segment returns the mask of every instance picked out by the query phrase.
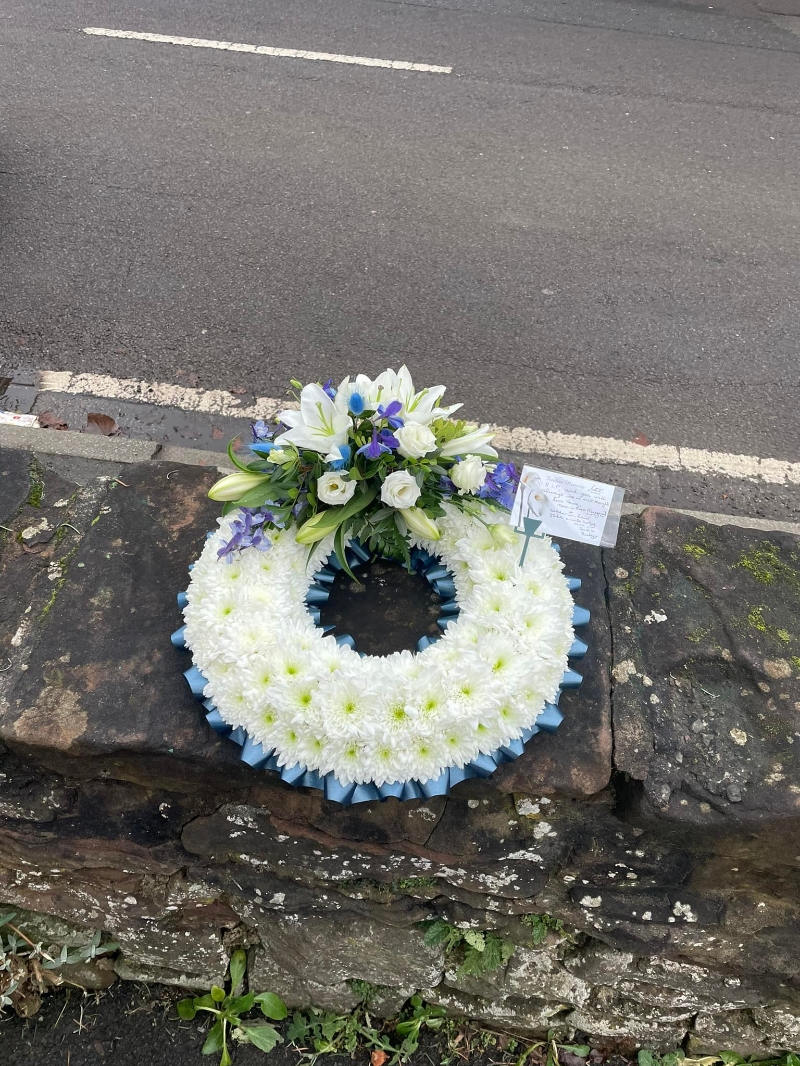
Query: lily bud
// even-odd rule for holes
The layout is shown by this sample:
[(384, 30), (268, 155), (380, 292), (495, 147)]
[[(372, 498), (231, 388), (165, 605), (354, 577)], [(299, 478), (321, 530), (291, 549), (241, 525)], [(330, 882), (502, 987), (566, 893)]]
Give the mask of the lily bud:
[(423, 509), (415, 507), (399, 509), (399, 511), (411, 531), (424, 538), (435, 541), (441, 539), (441, 533), (435, 522), (429, 517)]
[(208, 496), (215, 501), (228, 502), (237, 500), (243, 496), (249, 491), (265, 483), (270, 477), (261, 474), (239, 471), (221, 478), (209, 491)]

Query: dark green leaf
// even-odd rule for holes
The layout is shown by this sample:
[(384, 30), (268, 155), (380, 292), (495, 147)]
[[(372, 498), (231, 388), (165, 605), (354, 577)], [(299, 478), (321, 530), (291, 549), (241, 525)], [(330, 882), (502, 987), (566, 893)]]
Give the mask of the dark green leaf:
[(193, 998), (188, 998), (178, 1002), (176, 1009), (179, 1017), (185, 1020), (192, 1020), (195, 1016), (197, 1012)]
[(203, 1045), (202, 1050), (202, 1055), (209, 1055), (221, 1050), (223, 1046), (223, 1023), (219, 1019), (210, 1030)]
[(579, 1057), (586, 1057), (590, 1054), (591, 1048), (585, 1045), (558, 1045), (564, 1050)]
[(244, 462), (238, 458), (234, 451), (233, 446), (235, 442), (239, 438), (234, 438), (229, 443), (227, 449), (227, 453), (230, 461), (235, 467), (244, 472), (252, 472)]
[(353, 573), (346, 556), (345, 529), (344, 522), (337, 527), (334, 539), (334, 548), (336, 555), (340, 562), (343, 570), (350, 578), (360, 584), (355, 574)]
[(638, 1052), (637, 1058), (638, 1066), (657, 1066), (655, 1057), (652, 1052), (646, 1049), (643, 1049)]
[(251, 1010), (255, 1002), (255, 993), (249, 993), (238, 997), (229, 997), (225, 1002), (225, 1008), (228, 1013), (235, 1015), (239, 1015), (244, 1014)]
[(239, 1026), (240, 1030), (245, 1033), (250, 1043), (254, 1045), (264, 1052), (269, 1052), (283, 1039), (277, 1031), (270, 1025), (266, 1024), (260, 1025), (252, 1023)]
[(247, 955), (245, 950), (239, 948), (234, 951), (231, 957), (230, 965), (231, 995), (235, 995), (243, 980), (247, 966)]
[(273, 993), (262, 993), (255, 997), (255, 1001), (260, 1007), (263, 1014), (268, 1018), (278, 1021), (282, 1020), (287, 1017), (287, 1009), (285, 1004), (278, 996)]
[(305, 1042), (309, 1034), (311, 1027), (310, 1022), (305, 1015), (295, 1011), (286, 1031), (286, 1038), (290, 1043), (297, 1044)]

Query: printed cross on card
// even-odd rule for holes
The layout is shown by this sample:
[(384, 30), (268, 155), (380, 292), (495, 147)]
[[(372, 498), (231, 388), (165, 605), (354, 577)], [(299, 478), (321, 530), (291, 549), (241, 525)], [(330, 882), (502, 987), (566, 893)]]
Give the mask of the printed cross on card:
[(516, 528), (515, 532), (525, 537), (525, 541), (519, 561), (520, 568), (524, 565), (525, 559), (530, 541), (534, 536), (538, 539), (544, 539), (544, 535), (536, 533), (542, 523), (540, 519), (531, 518), (526, 516), (522, 520), (523, 524), (523, 528)]

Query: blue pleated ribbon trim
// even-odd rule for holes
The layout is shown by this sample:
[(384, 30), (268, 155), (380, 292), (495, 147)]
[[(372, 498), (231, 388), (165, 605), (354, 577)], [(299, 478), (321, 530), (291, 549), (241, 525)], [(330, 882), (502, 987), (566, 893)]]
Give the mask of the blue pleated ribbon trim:
[[(396, 798), (402, 800), (429, 798), (448, 794), (452, 787), (467, 779), (488, 777), (501, 765), (515, 760), (524, 752), (526, 743), (539, 732), (555, 733), (563, 718), (557, 706), (563, 689), (578, 688), (583, 676), (571, 668), (565, 671), (554, 702), (545, 704), (534, 725), (523, 732), (521, 737), (489, 754), (482, 753), (464, 767), (449, 767), (438, 778), (423, 782), (415, 780), (382, 784), (342, 784), (332, 772), (324, 775), (300, 765), (280, 767), (276, 752), (257, 743), (241, 727), (233, 728), (225, 722), (211, 700), (203, 697), (207, 679), (193, 664), (184, 674), (192, 693), (205, 709), (207, 722), (219, 735), (227, 737), (241, 747), (240, 760), (256, 769), (267, 769), (277, 772), (286, 784), (323, 790), (326, 799), (345, 805)], [(413, 569), (424, 576), (442, 600), (438, 625), (443, 631), (459, 614), (453, 575), (440, 560), (422, 549), (414, 548), (411, 554)], [(334, 552), (316, 574), (306, 596), (307, 607), (316, 624), (320, 625), (320, 608), (327, 600), (337, 572), (343, 568), (341, 562)], [(345, 551), (351, 569), (369, 562), (373, 556), (361, 545), (352, 540)], [(573, 611), (573, 627), (585, 627), (590, 622), (590, 611), (575, 604)], [(569, 651), (569, 659), (580, 659), (587, 653), (588, 645), (576, 637)], [(355, 649), (355, 641), (350, 634), (332, 634), (333, 626), (325, 626), (325, 631), (333, 636), (337, 644), (347, 644)], [(171, 641), (176, 648), (185, 648), (185, 624), (172, 634)], [(420, 652), (440, 638), (423, 636), (417, 646)], [(566, 577), (570, 593), (581, 588), (580, 578)], [(187, 605), (187, 592), (179, 592), (176, 599), (181, 610)]]

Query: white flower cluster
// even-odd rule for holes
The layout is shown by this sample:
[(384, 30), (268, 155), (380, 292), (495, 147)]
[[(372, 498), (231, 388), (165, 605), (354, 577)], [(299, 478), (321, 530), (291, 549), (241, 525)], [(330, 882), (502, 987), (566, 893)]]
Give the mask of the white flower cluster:
[(309, 560), (308, 547), (297, 543), (293, 531), (278, 532), (268, 553), (246, 548), (229, 564), (216, 559), (235, 512), (219, 521), (220, 531), (210, 537), (192, 573), (185, 612), (187, 645), (208, 683), (205, 690), (225, 720), (277, 754), (280, 764), (334, 773), (342, 784), (436, 779), (448, 766), (460, 766), (521, 736), (557, 693), (573, 638), (572, 605), (559, 558), (547, 539), (531, 540), (523, 569), (517, 565), (521, 544), (488, 508), (482, 522), (447, 504), (439, 542), (415, 542), (440, 557), (454, 575), (460, 612), (440, 639), (421, 652), (365, 657), (325, 636), (306, 610), (305, 597), (313, 577), (332, 550), (331, 537), (316, 546)]

